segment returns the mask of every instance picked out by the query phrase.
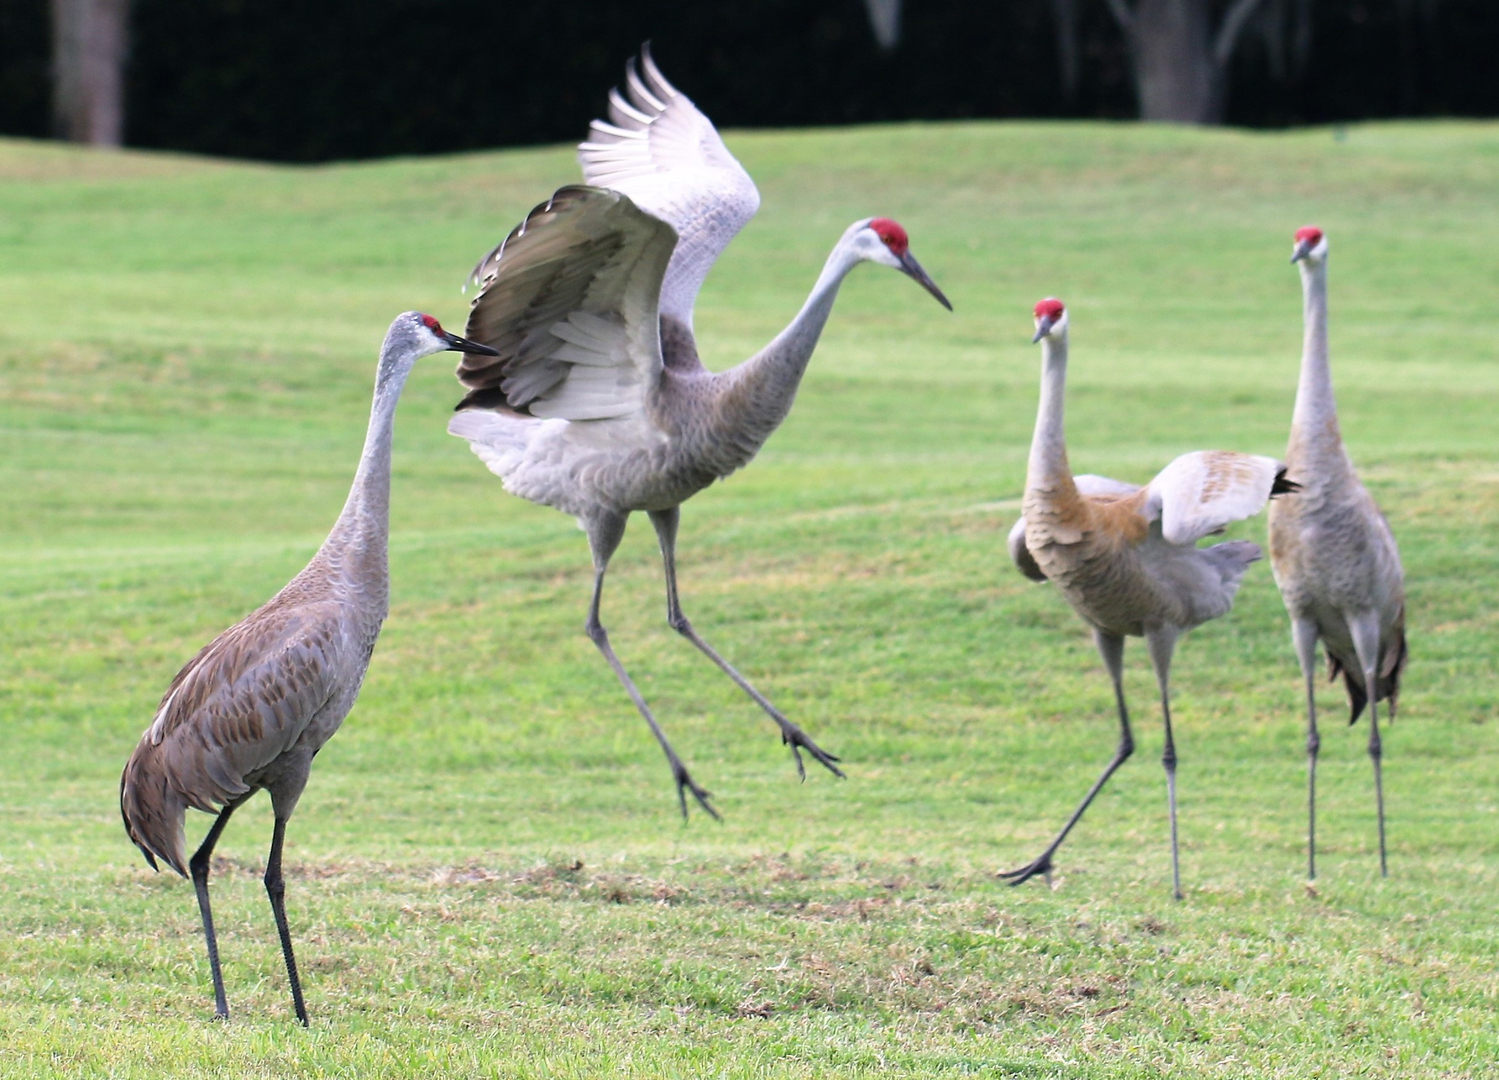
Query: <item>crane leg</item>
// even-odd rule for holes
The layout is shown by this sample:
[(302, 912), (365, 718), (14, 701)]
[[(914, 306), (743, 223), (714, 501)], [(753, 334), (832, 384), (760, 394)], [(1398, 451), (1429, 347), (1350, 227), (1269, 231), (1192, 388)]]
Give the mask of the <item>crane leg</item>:
[(1178, 901), (1182, 900), (1180, 880), (1176, 774), (1178, 761), (1175, 748), (1169, 698), (1169, 670), (1177, 634), (1175, 628), (1163, 628), (1146, 633), (1147, 641), (1160, 690), (1165, 736), (1162, 763), (1166, 773), (1167, 782), (1172, 864), (1173, 896)]
[(1014, 870), (1000, 872), (998, 876), (1008, 880), (1013, 885), (1018, 885), (1039, 873), (1049, 877), (1053, 867), (1053, 855), (1111, 776), (1133, 754), (1134, 746), (1122, 683), (1122, 667), (1124, 639), (1095, 629), (1095, 641), (1111, 677), (1116, 697), (1120, 724), (1120, 740), (1113, 757), (1058, 834), (1037, 858), (1027, 865)]
[(1306, 747), (1308, 767), (1308, 880), (1316, 880), (1316, 774), (1320, 743), (1317, 725), (1315, 693), (1316, 651), (1319, 633), (1316, 625), (1313, 621), (1293, 618), (1292, 627), (1293, 641), (1304, 678), (1307, 708), (1307, 734)]
[(287, 819), (278, 812), (275, 819), (272, 843), (263, 880), (272, 906), (291, 988), (294, 1007), (298, 1021), (306, 1028), (309, 1024), (284, 905), (285, 886), (281, 868), (284, 837)]
[(228, 1011), (216, 937), (211, 912), (208, 883), (212, 852), (231, 815), (252, 793), (247, 794), (225, 805), (216, 817), (205, 838), (189, 862), (190, 873), (196, 893), (202, 919), (214, 989), (216, 1019), (228, 1020)]
[(667, 615), (669, 625), (692, 643), (724, 672), (779, 726), (784, 744), (791, 748), (800, 777), (805, 780), (805, 770), (801, 754), (803, 748), (836, 776), (846, 776), (837, 765), (839, 758), (822, 750), (800, 727), (791, 721), (698, 634), (682, 611), (677, 586), (675, 560), (675, 543), (679, 519), (679, 508), (662, 511), (651, 511), (649, 515), (656, 530), (663, 560), (667, 594)]
[(586, 628), (587, 634), (605, 658), (646, 722), (667, 757), (677, 789), (681, 812), (685, 821), (687, 814), (686, 792), (690, 792), (699, 805), (713, 818), (722, 820), (710, 801), (711, 795), (692, 780), (685, 766), (669, 742), (650, 709), (611, 646), (607, 632), (599, 617), (604, 579), (608, 563), (624, 534), (627, 516), (611, 514), (590, 518), (586, 524), (595, 570), (594, 588)]
[(1373, 767), (1376, 801), (1381, 877), (1388, 877), (1384, 804), (1382, 782), (1382, 746), (1378, 720), (1378, 691), (1377, 676), (1379, 665), (1379, 626), (1377, 614), (1372, 612), (1348, 621), (1360, 667), (1363, 673), (1369, 709), (1370, 729), (1368, 751)]

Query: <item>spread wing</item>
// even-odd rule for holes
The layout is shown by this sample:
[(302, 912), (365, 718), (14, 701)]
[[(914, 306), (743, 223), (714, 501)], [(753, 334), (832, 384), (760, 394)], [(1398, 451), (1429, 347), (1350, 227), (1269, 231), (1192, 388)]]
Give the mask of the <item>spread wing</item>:
[(661, 290), (660, 312), (691, 328), (694, 300), (714, 261), (759, 208), (759, 194), (751, 178), (725, 146), (712, 123), (693, 103), (664, 79), (644, 45), (639, 64), (627, 64), (625, 94), (611, 90), (607, 120), (594, 120), (588, 140), (579, 145), (578, 157), (586, 183), (619, 191), (629, 196), (640, 209), (673, 225), (679, 238)]
[(574, 186), (562, 188), (527, 217), (473, 272), (481, 290), (473, 301), (464, 335), (499, 351), (497, 358), (465, 353), (456, 375), (471, 392), (458, 407), (501, 407), (538, 417), (589, 420), (645, 416), (647, 398), (658, 384), (662, 367), (658, 307), (662, 278), (677, 238), (671, 226), (641, 211), (623, 194), (597, 188)]
[(1170, 463), (1151, 482), (1144, 512), (1150, 519), (1160, 518), (1164, 540), (1174, 544), (1186, 545), (1217, 532), (1230, 523), (1251, 517), (1263, 509), (1272, 494), (1296, 489), (1284, 481), (1285, 465), (1269, 457), (1222, 451), (1201, 451), (1182, 455)]
[(280, 608), (266, 607), (217, 637), (178, 673), (163, 699), (145, 739), (166, 758), (167, 772), (190, 805), (210, 813), (248, 788), (243, 778), (270, 763), (291, 746), (336, 692), (339, 652), (345, 646), (333, 600)]
[[(1025, 543), (1026, 521), (1022, 515), (1012, 528), (1007, 539), (1008, 548), (1012, 560), (1024, 576), (1038, 582), (1048, 580)], [(1140, 486), (1092, 474), (1085, 474), (1074, 477), (1074, 484), (1080, 494), (1090, 497), (1130, 495), (1139, 490)]]

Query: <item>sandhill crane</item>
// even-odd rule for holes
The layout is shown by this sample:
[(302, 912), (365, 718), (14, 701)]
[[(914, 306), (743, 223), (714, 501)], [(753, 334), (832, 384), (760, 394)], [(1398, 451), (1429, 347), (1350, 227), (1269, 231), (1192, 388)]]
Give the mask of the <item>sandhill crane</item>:
[(1053, 841), (1029, 865), (1000, 874), (1015, 884), (1052, 869), (1052, 856), (1108, 779), (1133, 752), (1134, 746), (1122, 685), (1124, 637), (1145, 637), (1160, 690), (1165, 732), (1162, 762), (1166, 772), (1171, 832), (1173, 895), (1181, 900), (1175, 782), (1177, 763), (1170, 712), (1168, 674), (1178, 635), (1228, 612), (1247, 567), (1262, 556), (1257, 544), (1235, 540), (1199, 549), (1196, 542), (1260, 511), (1270, 497), (1296, 489), (1282, 464), (1270, 458), (1222, 451), (1199, 451), (1177, 457), (1144, 488), (1097, 476), (1072, 476), (1067, 458), (1063, 421), (1069, 315), (1061, 301), (1047, 298), (1035, 306), (1036, 340), (1043, 344), (1042, 393), (1029, 459), (1022, 516), (1009, 535), (1009, 551), (1019, 570), (1035, 581), (1052, 581), (1094, 633), (1095, 642), (1112, 679), (1119, 715), (1121, 738), (1111, 761)]
[(1308, 804), (1308, 877), (1315, 878), (1315, 786), (1320, 739), (1317, 728), (1314, 683), (1318, 640), (1325, 646), (1332, 679), (1342, 673), (1351, 709), (1350, 724), (1356, 722), (1367, 702), (1370, 714), (1368, 750), (1374, 770), (1381, 875), (1388, 876), (1377, 701), (1388, 700), (1392, 719), (1395, 714), (1401, 674), (1407, 660), (1403, 575), (1398, 551), (1388, 523), (1358, 478), (1341, 439), (1330, 370), (1327, 330), (1327, 238), (1321, 230), (1309, 226), (1296, 232), (1291, 262), (1299, 264), (1304, 296), (1304, 348), (1286, 463), (1305, 484), (1299, 498), (1275, 504), (1268, 517), (1272, 569), (1291, 619), (1293, 641), (1304, 678), (1307, 703)]
[[(229, 1016), (207, 889), (213, 849), (234, 811), (261, 789), (269, 791), (276, 820), (264, 880), (274, 913), (298, 1021), (308, 1023), (285, 912), (281, 856), (286, 825), (307, 782), (312, 759), (340, 725), (355, 702), (388, 606), (387, 536), (393, 423), (399, 395), (416, 360), (445, 349), (490, 354), (493, 350), (446, 332), (432, 316), (408, 311), (391, 323), (380, 356), (371, 417), (361, 459), (348, 499), (329, 536), (306, 567), (263, 606), (215, 638), (178, 672), (122, 774), (120, 800), (126, 831), (154, 869), (160, 860), (194, 881), (213, 978), (217, 1017)], [(217, 815), (191, 861), (185, 855), (184, 818), (187, 806)]]
[(792, 322), (757, 355), (724, 373), (709, 372), (698, 359), (692, 324), (693, 302), (713, 262), (759, 206), (759, 192), (705, 115), (666, 81), (644, 49), (639, 67), (627, 67), (627, 97), (611, 91), (609, 121), (595, 121), (578, 155), (588, 186), (565, 187), (536, 209), (473, 272), (479, 287), (465, 333), (499, 350), (497, 361), (464, 360), (457, 372), (468, 391), (450, 425), (514, 494), (574, 515), (588, 535), (595, 580), (586, 630), (643, 716), (668, 759), (684, 817), (687, 791), (715, 818), (708, 794), (693, 781), (611, 646), (599, 612), (605, 572), (633, 511), (647, 511), (656, 532), (664, 564), (668, 622), (721, 669), (776, 722), (803, 778), (802, 749), (840, 777), (835, 757), (823, 751), (698, 634), (681, 609), (674, 555), (681, 503), (749, 462), (786, 416), (844, 277), (858, 262), (877, 262), (909, 274), (950, 310), (947, 300), (910, 253), (906, 231), (886, 217), (851, 224), (836, 245), (804, 306)]

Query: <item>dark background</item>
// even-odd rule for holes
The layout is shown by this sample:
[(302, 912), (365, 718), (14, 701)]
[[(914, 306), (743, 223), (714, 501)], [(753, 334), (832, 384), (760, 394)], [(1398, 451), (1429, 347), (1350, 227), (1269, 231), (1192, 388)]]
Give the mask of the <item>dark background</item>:
[[(664, 72), (722, 126), (774, 126), (971, 117), (1134, 117), (1136, 110), (1124, 42), (1102, 0), (1080, 0), (1080, 84), (1071, 101), (1062, 93), (1056, 32), (1047, 0), (907, 0), (901, 45), (890, 55), (877, 49), (861, 0), (735, 0), (723, 4), (666, 0), (603, 3), (573, 0), (135, 0), (127, 81), (127, 145), (277, 160), (312, 161), (574, 140), (581, 136), (638, 43), (649, 37)], [(1490, 64), (1499, 43), (1499, 2), (1491, 0), (1314, 0), (1311, 45), (1300, 64), (1276, 53), (1264, 32), (1247, 31), (1232, 64), (1226, 119), (1235, 125), (1268, 126), (1402, 116), (1499, 115), (1499, 81)], [(49, 135), (49, 35), (46, 0), (0, 0), (0, 134)]]

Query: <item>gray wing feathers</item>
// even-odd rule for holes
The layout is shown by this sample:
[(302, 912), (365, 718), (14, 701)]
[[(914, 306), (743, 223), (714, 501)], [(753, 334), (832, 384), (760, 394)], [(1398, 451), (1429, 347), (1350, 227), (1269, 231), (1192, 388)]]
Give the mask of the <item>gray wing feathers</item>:
[(1016, 522), (1008, 534), (1007, 543), (1010, 556), (1015, 565), (1025, 577), (1038, 582), (1045, 582), (1047, 578), (1028, 549), (1025, 539), (1026, 525), (1025, 519), (1022, 515)]
[(1243, 577), (1249, 566), (1263, 557), (1262, 548), (1250, 541), (1229, 541), (1205, 548), (1201, 552), (1217, 570), (1227, 597), (1230, 602), (1236, 593)]
[(716, 259), (759, 208), (759, 194), (751, 178), (726, 147), (711, 121), (663, 77), (645, 46), (638, 64), (627, 64), (625, 92), (611, 91), (607, 121), (595, 120), (588, 139), (577, 148), (585, 182), (625, 193), (644, 211), (671, 224), (680, 237), (662, 287), (660, 311), (690, 327), (696, 295)]
[(150, 729), (143, 736), (122, 774), (121, 806), (128, 833), (150, 859), (153, 853), (185, 875), (182, 822), (187, 806), (212, 813), (250, 788), (247, 780), (292, 747), (334, 695), (346, 643), (339, 618), (340, 607), (332, 600), (278, 609), (269, 605), (218, 637), (177, 674)]
[(595, 420), (641, 414), (661, 372), (658, 303), (661, 280), (677, 238), (671, 227), (636, 208), (630, 199), (616, 192), (573, 185), (562, 189), (534, 210), (473, 272), (481, 288), (473, 303), (464, 335), (498, 350), (498, 358), (465, 354), (456, 374), (471, 392), (460, 406), (502, 407), (534, 417)]
[(1140, 489), (1138, 485), (1094, 474), (1082, 474), (1074, 477), (1075, 488), (1084, 496), (1093, 497), (1131, 495)]

